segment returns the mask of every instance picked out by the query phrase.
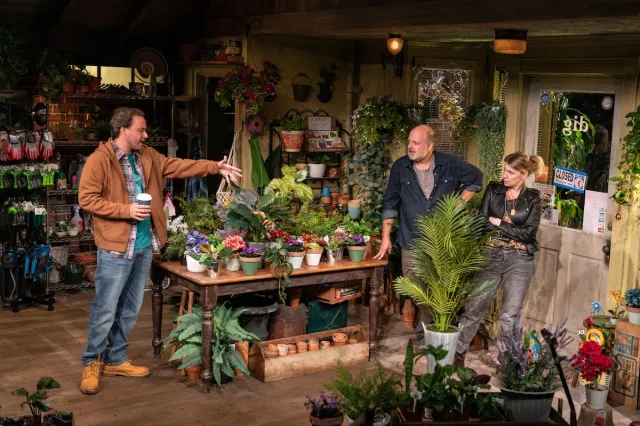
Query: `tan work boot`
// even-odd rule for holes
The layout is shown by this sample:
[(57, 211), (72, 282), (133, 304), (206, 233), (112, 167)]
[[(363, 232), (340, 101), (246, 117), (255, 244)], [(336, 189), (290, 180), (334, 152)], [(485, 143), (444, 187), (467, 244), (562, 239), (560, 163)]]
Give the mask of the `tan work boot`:
[(150, 375), (150, 370), (146, 367), (138, 366), (134, 366), (131, 361), (127, 361), (123, 363), (118, 365), (114, 365), (104, 364), (103, 371), (103, 376), (108, 377), (120, 376), (133, 377), (145, 377)]
[(102, 363), (99, 357), (89, 365), (84, 367), (80, 389), (82, 393), (87, 394), (96, 394), (100, 389), (100, 376)]

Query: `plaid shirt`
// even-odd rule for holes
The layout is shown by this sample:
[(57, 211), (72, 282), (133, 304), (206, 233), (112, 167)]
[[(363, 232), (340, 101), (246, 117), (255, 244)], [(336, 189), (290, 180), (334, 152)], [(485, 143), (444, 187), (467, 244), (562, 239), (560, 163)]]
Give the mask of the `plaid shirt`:
[[(133, 172), (128, 157), (122, 149), (111, 139), (112, 146), (115, 152), (115, 155), (121, 166), (124, 174), (130, 203), (135, 203), (135, 193)], [(132, 259), (134, 251), (138, 222), (134, 220), (131, 220), (128, 245), (125, 252), (109, 251), (112, 256), (120, 258)], [(134, 163), (138, 176), (142, 178), (143, 193), (145, 189), (144, 184), (144, 176), (141, 158), (139, 154), (134, 151)], [(162, 247), (158, 236), (151, 225), (152, 247), (154, 253), (159, 253)]]

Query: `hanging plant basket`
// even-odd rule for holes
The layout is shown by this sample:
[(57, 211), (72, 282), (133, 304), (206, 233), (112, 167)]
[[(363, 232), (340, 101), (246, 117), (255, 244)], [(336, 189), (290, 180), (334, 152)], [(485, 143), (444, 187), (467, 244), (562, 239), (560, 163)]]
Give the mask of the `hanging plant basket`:
[[(292, 78), (292, 84), (294, 99), (299, 102), (306, 102), (310, 93), (311, 87), (311, 79), (303, 73), (301, 73)], [(305, 80), (309, 82), (309, 84), (304, 84)]]

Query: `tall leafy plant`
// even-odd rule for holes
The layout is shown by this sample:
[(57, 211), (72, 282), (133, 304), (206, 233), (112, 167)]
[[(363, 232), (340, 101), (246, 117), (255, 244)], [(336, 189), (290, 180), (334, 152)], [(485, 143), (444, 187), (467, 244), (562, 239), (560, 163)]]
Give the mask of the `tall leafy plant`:
[(278, 293), (280, 300), (283, 304), (286, 302), (286, 288), (291, 283), (290, 275), (293, 270), (292, 264), (288, 260), (288, 243), (283, 239), (279, 238), (274, 241), (267, 243), (265, 247), (265, 258), (271, 265), (273, 269), (275, 277), (278, 279)]
[[(558, 166), (580, 171), (586, 171), (587, 167), (587, 157), (593, 152), (595, 145), (595, 129), (589, 118), (584, 114), (577, 110), (568, 107), (568, 98), (562, 94), (558, 94), (558, 102), (557, 124), (554, 143), (554, 162)], [(587, 131), (575, 130), (573, 125), (572, 118), (587, 123)]]
[(35, 425), (41, 425), (43, 421), (43, 413), (48, 412), (52, 409), (47, 401), (48, 395), (47, 390), (60, 388), (60, 384), (54, 378), (47, 376), (43, 376), (38, 382), (36, 388), (36, 392), (31, 393), (24, 388), (19, 388), (13, 391), (12, 395), (26, 398), (25, 400), (21, 405), (22, 409), (26, 405), (32, 413), (33, 419)]
[(479, 159), (479, 166), (483, 173), (487, 181), (498, 180), (501, 178), (502, 170), (502, 161), (504, 153), (505, 138), (506, 132), (507, 111), (505, 105), (491, 102), (478, 109), (475, 116), (478, 125), (476, 142)]
[(639, 189), (637, 184), (640, 184), (640, 119), (640, 105), (637, 110), (629, 113), (626, 116), (629, 120), (626, 125), (631, 128), (628, 134), (623, 138), (622, 155), (618, 168), (619, 172), (613, 179), (616, 184), (616, 191), (613, 197), (617, 204), (630, 206), (635, 200)]
[(477, 283), (472, 276), (483, 269), (486, 262), (488, 247), (484, 245), (492, 233), (484, 234), (485, 217), (467, 210), (457, 195), (447, 195), (437, 203), (431, 216), (420, 216), (417, 223), (418, 234), (410, 251), (413, 258), (412, 265), (416, 273), (414, 278), (400, 277), (396, 279), (394, 285), (399, 294), (411, 297), (415, 302), (426, 307), (434, 319), (431, 329), (438, 332), (451, 332), (451, 323), (456, 315), (470, 299), (488, 290), (490, 282)]
[(370, 146), (379, 143), (382, 134), (385, 142), (390, 141), (393, 137), (397, 140), (406, 139), (408, 132), (408, 124), (404, 122), (403, 109), (399, 101), (386, 96), (384, 97), (373, 97), (366, 100), (355, 110), (352, 117), (353, 123), (353, 131), (352, 136), (361, 146)]
[(364, 200), (364, 206), (367, 210), (374, 209), (381, 209), (385, 197), (387, 184), (388, 180), (387, 173), (391, 163), (391, 158), (385, 153), (383, 141), (381, 139), (379, 142), (358, 151), (354, 154), (348, 157), (348, 181), (350, 185), (358, 185), (354, 190), (357, 199)]
[[(212, 349), (211, 354), (211, 362), (214, 380), (219, 387), (222, 383), (222, 375), (229, 377), (234, 377), (234, 368), (246, 375), (251, 376), (247, 366), (242, 358), (232, 345), (242, 341), (258, 342), (259, 338), (254, 334), (246, 331), (240, 325), (238, 319), (246, 310), (233, 310), (225, 305), (221, 305), (216, 308), (213, 315), (214, 325), (213, 337), (210, 343)], [(166, 350), (174, 346), (181, 345), (180, 347), (168, 361), (182, 360), (182, 364), (177, 369), (183, 369), (193, 365), (202, 364), (202, 324), (203, 308), (196, 304), (190, 312), (175, 319), (180, 323), (164, 340), (165, 344), (162, 350)]]

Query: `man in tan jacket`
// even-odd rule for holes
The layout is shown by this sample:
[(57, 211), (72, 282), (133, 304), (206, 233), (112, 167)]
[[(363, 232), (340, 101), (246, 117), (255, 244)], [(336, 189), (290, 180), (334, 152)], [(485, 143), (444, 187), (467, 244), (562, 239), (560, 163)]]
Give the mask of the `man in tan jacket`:
[[(150, 269), (153, 252), (158, 253), (167, 240), (166, 216), (163, 209), (162, 178), (181, 178), (200, 177), (218, 173), (235, 182), (242, 175), (240, 170), (227, 164), (226, 157), (220, 162), (186, 160), (166, 157), (143, 143), (147, 136), (144, 112), (133, 108), (117, 108), (110, 121), (112, 139), (101, 144), (85, 163), (79, 190), (79, 203), (82, 209), (93, 214), (95, 243), (98, 248), (98, 260), (95, 278), (95, 297), (92, 303), (88, 331), (88, 344), (83, 353), (84, 368), (80, 389), (85, 395), (99, 392), (101, 371), (103, 376), (147, 377), (150, 373), (148, 368), (134, 365), (125, 354), (129, 335), (135, 324), (143, 299), (145, 285)], [(144, 193), (152, 196), (150, 206), (137, 204), (137, 196)]]

